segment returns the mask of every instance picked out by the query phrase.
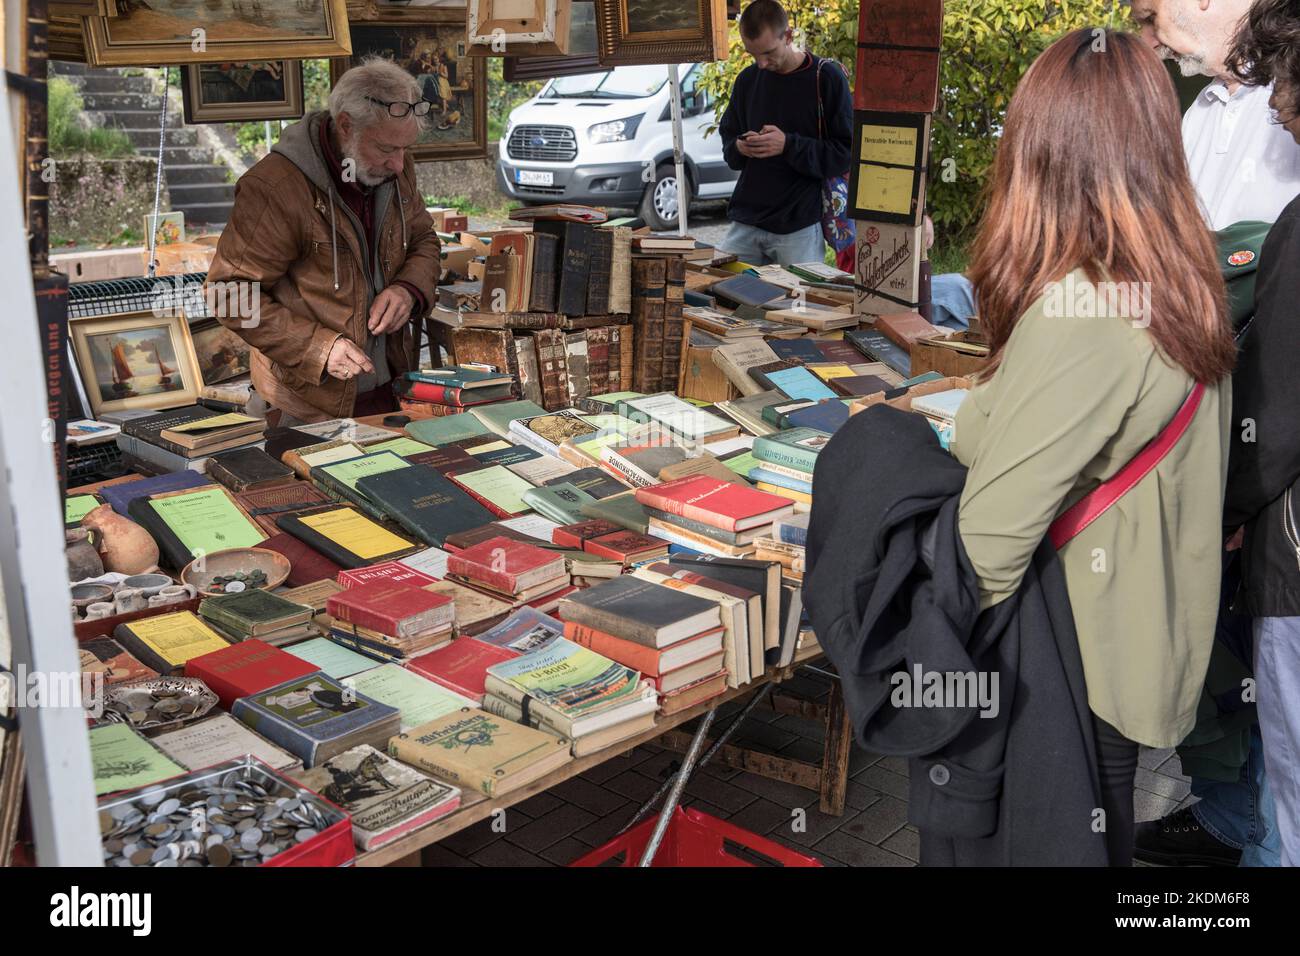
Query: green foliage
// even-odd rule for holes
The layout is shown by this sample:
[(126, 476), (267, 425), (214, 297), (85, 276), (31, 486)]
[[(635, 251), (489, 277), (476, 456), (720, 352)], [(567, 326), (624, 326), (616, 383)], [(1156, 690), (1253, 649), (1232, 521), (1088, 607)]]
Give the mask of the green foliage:
[(491, 57), (478, 61), (487, 63), (487, 87), (488, 139), (489, 144), (499, 141), (504, 132), (510, 112), (516, 107), (536, 94), (543, 85), (543, 81), (531, 81), (508, 83), (503, 78), (503, 57)]
[[(1073, 29), (1088, 26), (1123, 27), (1127, 22), (1127, 5), (1119, 0), (946, 0), (939, 103), (933, 123), (927, 205), (939, 236), (950, 235), (955, 250), (969, 234), (982, 212), (981, 195), (993, 158), (1009, 98), (1028, 65), (1052, 40)], [(834, 58), (855, 75), (858, 0), (786, 0), (785, 5), (804, 48), (819, 56)], [(733, 20), (729, 59), (706, 66), (699, 85), (716, 98), (715, 130), (727, 103), (736, 75), (753, 61), (745, 52)]]
[(76, 87), (66, 78), (55, 76), (50, 78), (48, 89), (48, 131), (50, 155), (56, 159), (87, 155), (105, 159), (127, 158), (136, 154), (130, 140), (122, 130), (110, 127), (99, 128), (82, 126), (84, 103)]

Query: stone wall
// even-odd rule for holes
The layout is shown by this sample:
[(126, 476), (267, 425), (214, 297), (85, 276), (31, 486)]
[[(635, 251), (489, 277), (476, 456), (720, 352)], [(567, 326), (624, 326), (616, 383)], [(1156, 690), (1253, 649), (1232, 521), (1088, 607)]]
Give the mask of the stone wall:
[[(153, 212), (157, 164), (155, 158), (133, 158), (108, 160), (85, 158), (59, 160), (54, 163), (56, 176), (50, 191), (50, 231), (52, 239), (59, 241), (75, 240), (80, 246), (98, 244), (117, 236), (128, 227), (138, 234), (143, 234), (145, 215)], [(171, 208), (165, 181), (160, 209), (165, 212)]]
[(496, 184), (497, 143), (490, 143), (488, 159), (468, 160), (455, 160), (417, 164), (417, 180), (422, 196), (446, 199), (462, 197), (472, 205), (489, 208), (501, 205), (505, 198), (499, 191)]

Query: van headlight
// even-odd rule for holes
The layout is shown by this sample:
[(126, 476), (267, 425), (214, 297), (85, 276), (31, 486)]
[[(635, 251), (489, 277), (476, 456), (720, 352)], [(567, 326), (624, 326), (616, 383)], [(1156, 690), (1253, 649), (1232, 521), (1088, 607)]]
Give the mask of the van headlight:
[(589, 127), (588, 132), (589, 140), (594, 144), (606, 143), (631, 140), (635, 137), (638, 126), (645, 114), (601, 123)]

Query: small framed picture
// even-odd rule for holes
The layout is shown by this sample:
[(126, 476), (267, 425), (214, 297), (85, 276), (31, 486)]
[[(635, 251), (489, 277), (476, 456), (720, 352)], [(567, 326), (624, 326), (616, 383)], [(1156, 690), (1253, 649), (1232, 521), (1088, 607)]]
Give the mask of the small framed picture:
[(209, 386), (250, 373), (250, 346), (237, 334), (224, 326), (215, 319), (202, 319), (189, 326), (203, 386)]
[(157, 410), (193, 404), (197, 399), (203, 383), (188, 326), (182, 314), (159, 316), (150, 311), (121, 316), (95, 317), (69, 320), (69, 332), (79, 374), (91, 407), (91, 417), (98, 418), (105, 412), (140, 409)]
[(182, 87), (185, 123), (190, 124), (242, 122), (261, 120), (298, 119), (304, 115), (303, 69), (301, 60), (268, 60), (260, 61), (212, 63), (182, 66)]
[(143, 231), (146, 247), (148, 246), (150, 233), (154, 234), (153, 246), (160, 246), (186, 242), (184, 214), (182, 210), (155, 215), (151, 213), (143, 217)]

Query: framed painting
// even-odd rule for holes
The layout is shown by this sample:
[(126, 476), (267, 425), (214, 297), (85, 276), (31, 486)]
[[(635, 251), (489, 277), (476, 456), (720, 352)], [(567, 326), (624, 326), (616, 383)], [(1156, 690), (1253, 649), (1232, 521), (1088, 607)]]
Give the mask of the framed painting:
[(550, 79), (556, 77), (599, 72), (603, 70), (598, 55), (595, 0), (572, 0), (568, 29), (568, 54), (564, 56), (507, 56), (503, 62), (503, 76), (506, 82), (515, 82)]
[(202, 64), (181, 67), (181, 78), (185, 122), (189, 124), (242, 122), (247, 121), (302, 118), (304, 111), (303, 62), (295, 60), (269, 60)]
[(84, 23), (88, 60), (92, 66), (183, 64), (226, 61), (241, 62), (283, 58), (299, 59), (345, 55), (351, 52), (345, 0), (146, 0), (125, 0), (118, 17), (87, 18)]
[(599, 61), (604, 66), (698, 62), (726, 59), (728, 54), (728, 24), (725, 0), (596, 0)]
[(569, 52), (568, 41), (571, 0), (468, 0), (467, 34), (470, 53), (474, 55), (495, 56), (509, 54), (565, 55)]
[(140, 409), (164, 409), (192, 404), (197, 400), (203, 383), (188, 326), (183, 316), (178, 313), (161, 318), (150, 311), (121, 316), (69, 319), (70, 335), (80, 377), (91, 407), (91, 417), (97, 418), (105, 412)]
[(422, 7), (418, 9), (384, 8), (371, 20), (352, 22), (352, 56), (331, 60), (331, 82), (336, 82), (348, 68), (370, 55), (386, 58), (409, 72), (416, 79), (424, 98), (433, 104), (412, 154), (416, 162), (487, 157), (487, 119), (485, 85), (485, 62), (467, 54), (465, 8)]
[(222, 325), (215, 319), (202, 319), (189, 326), (202, 385), (209, 386), (249, 373), (251, 348), (238, 334)]

